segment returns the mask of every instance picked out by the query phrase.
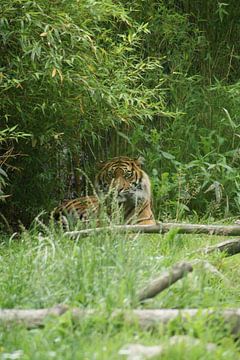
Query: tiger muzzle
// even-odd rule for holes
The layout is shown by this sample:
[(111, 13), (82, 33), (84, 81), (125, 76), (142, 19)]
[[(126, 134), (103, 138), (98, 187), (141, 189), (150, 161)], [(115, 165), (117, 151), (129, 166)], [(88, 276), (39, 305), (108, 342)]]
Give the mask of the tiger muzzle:
[(113, 189), (116, 193), (116, 198), (119, 203), (122, 203), (127, 201), (129, 194), (129, 184), (123, 179), (119, 178), (114, 181), (113, 180), (112, 187)]

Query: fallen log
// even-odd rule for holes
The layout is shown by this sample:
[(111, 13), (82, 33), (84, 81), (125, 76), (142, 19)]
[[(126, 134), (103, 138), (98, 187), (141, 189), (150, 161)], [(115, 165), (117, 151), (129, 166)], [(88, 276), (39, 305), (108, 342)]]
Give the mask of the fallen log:
[(228, 256), (236, 255), (234, 254), (240, 253), (240, 238), (238, 239), (232, 239), (224, 241), (215, 245), (209, 246), (208, 247), (197, 250), (197, 252), (200, 252), (204, 254), (209, 254), (213, 252), (226, 252), (224, 253)]
[(155, 297), (158, 294), (167, 288), (193, 270), (192, 264), (187, 262), (183, 262), (181, 263), (175, 264), (172, 268), (165, 272), (161, 277), (154, 279), (148, 283), (146, 287), (139, 291), (138, 296), (139, 303), (140, 302), (142, 302), (147, 299)]
[[(127, 311), (117, 310), (112, 314), (111, 318), (114, 322), (114, 318), (122, 316), (125, 322), (131, 325), (137, 322), (142, 329), (148, 329), (160, 325), (166, 325), (173, 320), (178, 319), (184, 323), (202, 315), (206, 317), (217, 317), (224, 320), (224, 323), (228, 325), (232, 333), (239, 336), (240, 334), (240, 308), (234, 309), (185, 309), (181, 310), (175, 309), (136, 309)], [(46, 320), (50, 317), (60, 317), (68, 311), (70, 314), (74, 322), (82, 321), (88, 317), (95, 314), (99, 314), (99, 310), (90, 309), (70, 308), (65, 305), (58, 305), (54, 307), (43, 309), (4, 309), (0, 310), (0, 325), (9, 325), (17, 323), (25, 326), (29, 329), (44, 326)]]
[(58, 317), (64, 314), (68, 311), (70, 311), (73, 319), (82, 319), (94, 312), (93, 310), (87, 310), (78, 308), (74, 308), (70, 310), (67, 305), (59, 304), (51, 308), (35, 309), (0, 309), (0, 325), (4, 324), (9, 325), (14, 323), (20, 324), (25, 326), (29, 329), (38, 327), (42, 327), (47, 318), (52, 317)]
[(183, 323), (185, 323), (193, 319), (199, 315), (203, 316), (207, 318), (216, 318), (223, 319), (224, 323), (229, 326), (231, 333), (235, 335), (240, 335), (240, 308), (230, 309), (210, 309), (207, 308), (203, 309), (181, 309), (183, 310), (175, 309), (135, 309), (131, 311), (127, 312), (123, 314), (125, 321), (130, 324), (134, 324), (138, 323), (141, 328), (145, 330), (161, 325), (166, 325), (172, 321), (178, 319)]
[(178, 229), (178, 233), (195, 234), (203, 234), (216, 235), (233, 236), (240, 235), (240, 225), (212, 225), (198, 224), (176, 223), (159, 223), (155, 225), (118, 225), (106, 227), (91, 228), (77, 231), (67, 231), (63, 235), (75, 238), (79, 238), (82, 236), (86, 236), (97, 233), (102, 232), (108, 231), (112, 231), (148, 233), (155, 233), (162, 234), (167, 232), (173, 229)]

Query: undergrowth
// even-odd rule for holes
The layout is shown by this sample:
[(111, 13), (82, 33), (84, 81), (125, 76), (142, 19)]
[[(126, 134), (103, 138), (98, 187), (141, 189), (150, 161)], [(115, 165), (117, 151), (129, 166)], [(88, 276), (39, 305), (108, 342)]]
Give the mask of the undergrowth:
[[(96, 313), (78, 323), (73, 323), (68, 312), (59, 318), (48, 318), (44, 328), (28, 330), (19, 325), (5, 327), (1, 324), (0, 335), (0, 359), (7, 359), (120, 359), (119, 350), (128, 343), (140, 343), (146, 345), (156, 345), (163, 341), (168, 342), (170, 336), (186, 334), (201, 339), (198, 346), (177, 345), (169, 348), (162, 359), (238, 359), (239, 344), (219, 318), (207, 320), (201, 313), (201, 308), (230, 308), (239, 307), (239, 297), (240, 287), (238, 281), (240, 274), (238, 255), (226, 258), (223, 254), (201, 255), (195, 251), (199, 248), (221, 241), (218, 236), (180, 235), (174, 230), (165, 235), (150, 235), (128, 234), (116, 232), (104, 232), (81, 238), (76, 241), (64, 236), (62, 232), (51, 229), (48, 233), (34, 229), (22, 233), (21, 237), (2, 237), (0, 264), (1, 281), (0, 308), (41, 308), (53, 306), (60, 303), (87, 309), (97, 309)], [(111, 318), (112, 312), (117, 309), (126, 309), (137, 308), (199, 308), (199, 316), (183, 325), (178, 319), (163, 328), (160, 326), (153, 331), (143, 331), (138, 326), (125, 323), (121, 317)], [(153, 300), (141, 306), (137, 301), (137, 292), (151, 279), (158, 276), (173, 264), (186, 259), (197, 259), (206, 260), (218, 270), (224, 277), (206, 270), (201, 264), (195, 265), (193, 272), (160, 294)], [(213, 342), (218, 346), (214, 352), (207, 354), (205, 348), (207, 342)]]

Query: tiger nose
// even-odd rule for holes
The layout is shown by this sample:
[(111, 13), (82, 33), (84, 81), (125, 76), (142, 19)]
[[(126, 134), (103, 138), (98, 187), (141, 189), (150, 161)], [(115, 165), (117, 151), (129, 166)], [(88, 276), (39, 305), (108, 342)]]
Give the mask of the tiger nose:
[(124, 187), (119, 188), (117, 190), (119, 195), (120, 194), (124, 192)]
[(121, 179), (117, 179), (113, 184), (113, 186), (119, 194), (123, 192), (125, 187), (124, 186), (124, 181), (121, 181)]

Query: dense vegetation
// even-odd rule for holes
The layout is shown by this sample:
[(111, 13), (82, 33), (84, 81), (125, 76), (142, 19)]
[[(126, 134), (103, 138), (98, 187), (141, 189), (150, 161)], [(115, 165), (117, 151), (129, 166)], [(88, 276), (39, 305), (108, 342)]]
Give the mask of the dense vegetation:
[(239, 7), (235, 1), (222, 3), (217, 0), (193, 3), (189, 0), (171, 1), (76, 1), (52, 1), (2, 0), (0, 11), (0, 89), (1, 93), (0, 116), (1, 165), (0, 182), (2, 217), (11, 224), (19, 219), (25, 224), (29, 224), (35, 216), (43, 210), (48, 211), (64, 197), (84, 194), (88, 182), (83, 172), (93, 179), (96, 162), (118, 155), (143, 155), (146, 159), (146, 168), (152, 179), (155, 202), (155, 212), (159, 218), (178, 218), (193, 216), (221, 218), (237, 215), (240, 207), (239, 188), (239, 136), (238, 132), (240, 107), (239, 60)]
[[(145, 168), (151, 178), (154, 200), (154, 211), (157, 219), (208, 221), (223, 220), (232, 222), (239, 215), (240, 205), (239, 141), (240, 95), (240, 22), (240, 8), (237, 1), (143, 0), (130, 1), (126, 0), (1, 0), (0, 13), (0, 192), (0, 308), (44, 308), (60, 303), (99, 311), (80, 323), (73, 323), (69, 312), (58, 318), (49, 318), (43, 328), (28, 330), (20, 325), (6, 326), (0, 323), (0, 359), (119, 359), (118, 351), (127, 343), (158, 344), (160, 340), (168, 344), (172, 335), (184, 334), (200, 340), (197, 346), (180, 345), (169, 347), (160, 359), (237, 359), (239, 355), (239, 339), (234, 338), (220, 316), (208, 319), (201, 314), (201, 308), (239, 308), (239, 255), (230, 257), (217, 253), (206, 255), (197, 252), (198, 248), (219, 241), (215, 236), (180, 235), (174, 230), (165, 235), (144, 235), (104, 231), (74, 241), (43, 219), (62, 199), (91, 193), (97, 162), (120, 155), (145, 157)], [(116, 309), (128, 310), (136, 307), (157, 308), (200, 308), (199, 314), (185, 325), (178, 318), (163, 329), (160, 325), (153, 331), (143, 331), (139, 326), (126, 323), (121, 316), (114, 318), (110, 316)], [(147, 281), (178, 261), (199, 259), (192, 273), (142, 306), (137, 300), (137, 292)], [(206, 343), (213, 343), (217, 346), (212, 353), (206, 352)]]

